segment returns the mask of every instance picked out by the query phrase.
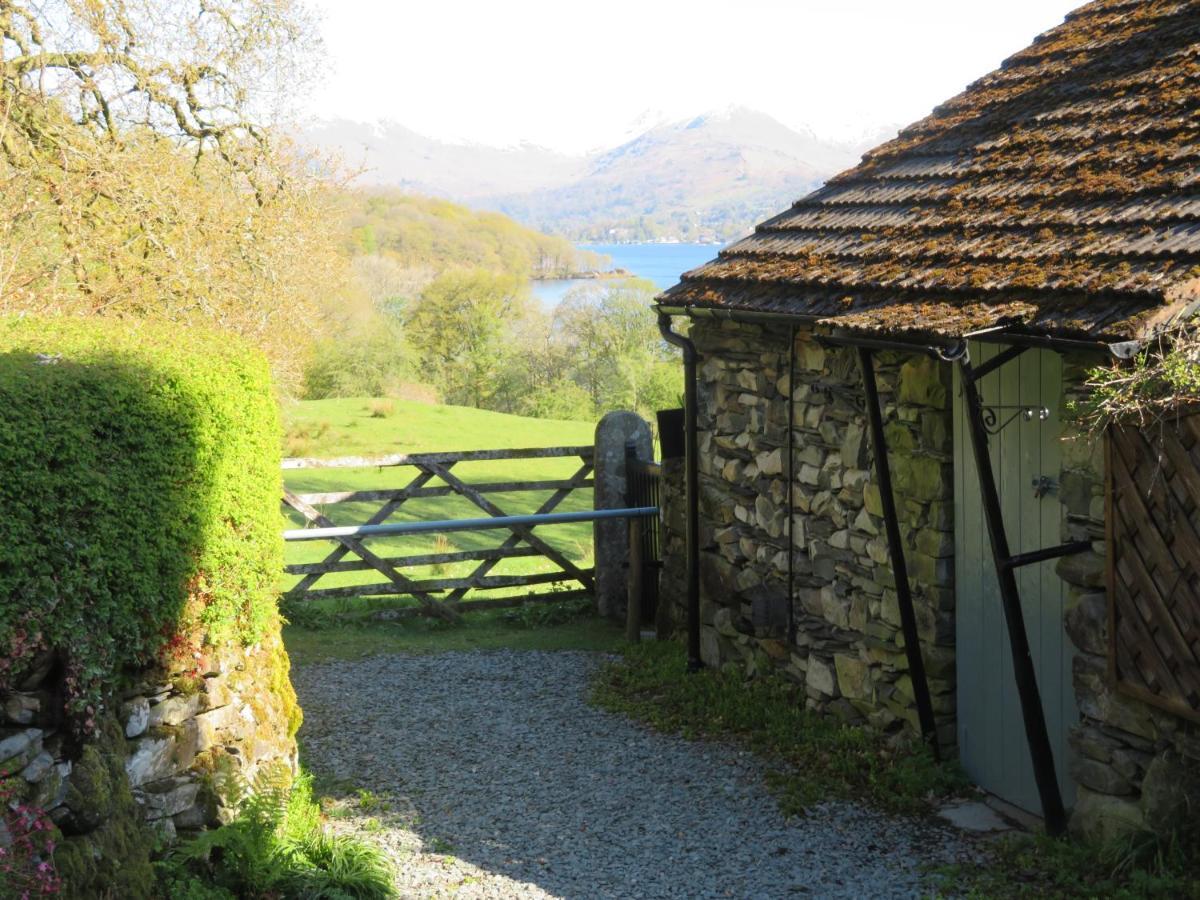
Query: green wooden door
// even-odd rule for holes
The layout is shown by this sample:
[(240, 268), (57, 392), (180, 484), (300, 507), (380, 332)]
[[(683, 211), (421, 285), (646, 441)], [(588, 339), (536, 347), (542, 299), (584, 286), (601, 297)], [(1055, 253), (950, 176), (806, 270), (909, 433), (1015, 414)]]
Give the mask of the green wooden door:
[[(962, 762), (969, 775), (982, 787), (1021, 808), (1040, 814), (1040, 803), (1034, 779), (1013, 672), (1011, 653), (966, 423), (957, 366), (954, 415), (958, 736)], [(1023, 405), (1045, 406), (1051, 414), (1045, 422), (1020, 416), (988, 440), (1011, 553), (1022, 553), (1062, 544), (1063, 509), (1053, 490), (1039, 498), (1033, 485), (1044, 476), (1057, 484), (1060, 471), (1062, 359), (1054, 352), (1031, 349), (987, 376), (980, 385), (984, 405), (994, 407), (1000, 425)], [(1072, 806), (1075, 791), (1068, 772), (1068, 732), (1078, 719), (1071, 674), (1073, 649), (1063, 627), (1064, 583), (1054, 573), (1054, 560), (1020, 568), (1016, 572), (1023, 613), (1064, 803)], [(995, 356), (1005, 347), (971, 343), (971, 361), (977, 365)]]

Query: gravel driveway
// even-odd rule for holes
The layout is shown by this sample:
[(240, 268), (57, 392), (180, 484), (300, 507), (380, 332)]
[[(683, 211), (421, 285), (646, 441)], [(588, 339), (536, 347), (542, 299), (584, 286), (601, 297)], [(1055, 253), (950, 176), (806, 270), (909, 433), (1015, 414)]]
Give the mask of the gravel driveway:
[(921, 866), (970, 854), (969, 841), (928, 823), (890, 817), (848, 803), (831, 803), (793, 820), (784, 819), (763, 786), (761, 762), (733, 746), (668, 737), (586, 704), (588, 676), (603, 657), (579, 652), (497, 651), (417, 656), (384, 656), (298, 667), (292, 675), (306, 715), (301, 737), (309, 767), (370, 793), (345, 804), (337, 827), (361, 832), (385, 845), (398, 866), (398, 887), (404, 897), (519, 898), (636, 898), (909, 897), (922, 894)]

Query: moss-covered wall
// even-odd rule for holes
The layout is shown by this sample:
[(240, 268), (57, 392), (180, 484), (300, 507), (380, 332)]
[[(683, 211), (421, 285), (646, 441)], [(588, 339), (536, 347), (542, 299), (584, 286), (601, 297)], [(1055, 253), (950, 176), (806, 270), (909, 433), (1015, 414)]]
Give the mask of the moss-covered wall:
[(237, 774), (249, 781), (264, 764), (295, 768), (295, 735), (300, 715), (290, 683), (274, 593), (281, 562), (279, 527), (279, 422), (264, 359), (229, 337), (94, 320), (28, 319), (0, 322), (0, 491), (0, 547), (0, 697), (0, 845), (14, 849), (3, 858), (9, 880), (61, 878), (67, 896), (147, 897), (151, 891), (149, 855), (154, 848), (225, 818), (220, 779)]

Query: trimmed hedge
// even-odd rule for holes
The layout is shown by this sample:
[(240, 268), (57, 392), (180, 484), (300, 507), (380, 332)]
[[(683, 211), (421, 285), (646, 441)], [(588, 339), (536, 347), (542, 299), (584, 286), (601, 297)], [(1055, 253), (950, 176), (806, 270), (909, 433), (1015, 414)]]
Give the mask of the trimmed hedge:
[(65, 699), (78, 727), (88, 731), (100, 698), (128, 671), (170, 658), (199, 670), (206, 646), (255, 641), (273, 620), (282, 553), (279, 531), (280, 425), (265, 358), (229, 336), (103, 319), (24, 319), (0, 321), (0, 692), (17, 687), (25, 673), (56, 652), (64, 668)]

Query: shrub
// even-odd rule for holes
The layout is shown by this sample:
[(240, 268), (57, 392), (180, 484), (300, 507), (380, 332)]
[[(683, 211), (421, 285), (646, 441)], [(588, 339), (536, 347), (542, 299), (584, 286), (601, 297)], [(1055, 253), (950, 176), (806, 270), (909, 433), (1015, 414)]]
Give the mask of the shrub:
[(275, 615), (274, 591), (281, 565), (278, 514), (280, 428), (266, 363), (262, 356), (231, 337), (126, 322), (64, 318), (0, 321), (0, 469), (6, 476), (0, 483), (0, 693), (15, 686), (24, 671), (48, 651), (57, 651), (64, 667), (65, 700), (78, 728), (89, 730), (100, 698), (124, 668), (148, 665), (164, 652), (196, 654), (230, 641), (252, 642), (262, 636)]

